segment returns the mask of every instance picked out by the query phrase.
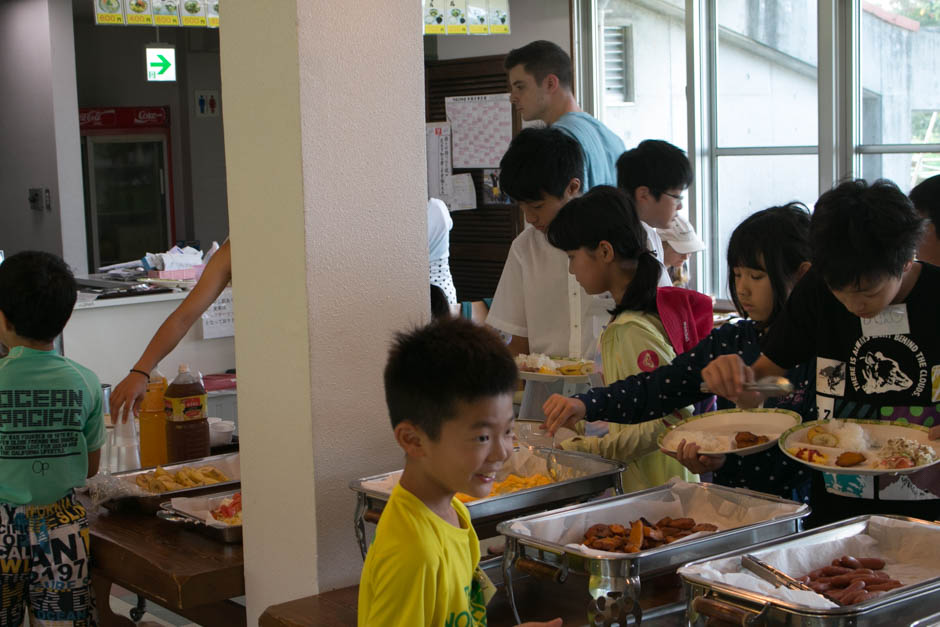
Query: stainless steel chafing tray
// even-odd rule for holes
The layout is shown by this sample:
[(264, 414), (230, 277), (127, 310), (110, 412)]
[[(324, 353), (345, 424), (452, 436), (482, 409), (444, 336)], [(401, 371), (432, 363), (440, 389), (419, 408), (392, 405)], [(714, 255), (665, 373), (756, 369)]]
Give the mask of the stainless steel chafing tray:
[[(217, 467), (228, 476), (233, 478), (230, 481), (155, 494), (124, 493), (116, 494), (112, 499), (105, 502), (104, 506), (110, 509), (120, 509), (127, 506), (136, 507), (144, 511), (154, 513), (160, 510), (161, 503), (171, 498), (181, 496), (189, 497), (236, 489), (240, 486), (239, 452), (205, 457), (162, 466), (171, 475), (184, 466), (195, 467), (210, 465)], [(154, 471), (156, 466), (123, 472), (113, 473), (112, 477), (128, 483), (136, 487), (135, 479), (137, 475)]]
[[(157, 517), (169, 522), (181, 525), (203, 535), (227, 544), (236, 544), (242, 542), (242, 525), (233, 525), (219, 526), (209, 525), (203, 520), (173, 507), (171, 500), (160, 503), (160, 510), (156, 512)], [(224, 499), (232, 496), (239, 491), (235, 490), (216, 494), (211, 497), (210, 509), (214, 507)]]
[[(640, 606), (641, 580), (675, 572), (679, 566), (692, 560), (796, 533), (802, 528), (802, 519), (810, 513), (809, 506), (762, 493), (710, 484), (677, 483), (509, 521), (498, 524), (498, 531), (508, 538), (503, 563), (504, 579), (515, 612), (516, 608), (512, 590), (512, 568), (561, 583), (572, 573), (588, 575), (588, 591), (592, 599), (586, 611), (591, 624), (601, 620), (603, 604), (609, 604), (610, 599), (620, 599), (638, 625), (642, 620), (643, 611)], [(673, 517), (692, 517), (698, 522), (710, 522), (720, 526), (717, 532), (635, 553), (615, 554), (599, 554), (582, 550), (579, 545), (585, 531), (593, 524), (626, 524), (641, 517), (656, 521), (666, 515)]]
[[(553, 483), (465, 503), (479, 537), (484, 538), (496, 535), (496, 523), (532, 511), (542, 511), (595, 496), (612, 487), (617, 494), (622, 493), (621, 474), (624, 468), (622, 463), (583, 453), (548, 448), (522, 449), (516, 451), (497, 476), (500, 480), (511, 472), (527, 477), (542, 472), (553, 478)], [(365, 522), (377, 523), (383, 509), (402, 470), (351, 481), (350, 486), (357, 494), (357, 504), (354, 521), (357, 538), (364, 559), (368, 547), (365, 529)], [(520, 470), (519, 459), (526, 459), (524, 466), (528, 471)]]
[[(689, 624), (695, 626), (703, 625), (708, 617), (733, 621), (739, 624), (829, 627), (833, 626), (858, 627), (893, 625), (930, 624), (929, 616), (940, 614), (940, 563), (935, 562), (932, 553), (940, 552), (940, 525), (905, 517), (868, 515), (853, 518), (799, 534), (689, 563), (680, 572), (687, 595)], [(869, 533), (873, 524), (884, 531), (886, 523), (897, 530), (900, 538), (910, 538), (908, 550), (923, 554), (928, 562), (936, 563), (935, 576), (914, 582), (861, 603), (827, 609), (811, 607), (800, 602), (776, 598), (769, 593), (762, 593), (685, 571), (706, 565), (732, 564), (748, 551), (756, 555), (779, 554), (800, 550), (806, 553), (812, 551), (822, 563), (828, 556), (827, 551), (838, 553), (843, 542)], [(902, 567), (891, 547), (880, 542), (871, 546), (872, 556), (886, 558), (885, 570), (898, 577), (896, 569)], [(806, 566), (807, 571), (822, 565), (809, 562)], [(900, 576), (903, 584), (907, 577)]]

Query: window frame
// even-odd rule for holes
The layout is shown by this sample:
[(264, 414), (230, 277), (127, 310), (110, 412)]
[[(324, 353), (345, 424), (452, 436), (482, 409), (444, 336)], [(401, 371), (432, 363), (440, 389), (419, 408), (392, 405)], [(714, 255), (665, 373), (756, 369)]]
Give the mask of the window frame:
[[(863, 144), (861, 129), (862, 120), (861, 41), (862, 0), (817, 0), (817, 89), (818, 145), (744, 146), (718, 146), (717, 95), (718, 43), (723, 36), (717, 20), (717, 0), (685, 0), (688, 154), (694, 170), (694, 180), (687, 195), (690, 220), (708, 244), (706, 251), (692, 258), (692, 286), (702, 292), (719, 295), (723, 286), (718, 284), (725, 252), (714, 245), (718, 240), (718, 158), (728, 156), (816, 155), (818, 162), (818, 194), (829, 189), (840, 180), (862, 176), (862, 156), (873, 154), (940, 153), (940, 143), (908, 144)], [(604, 103), (597, 54), (603, 54), (603, 42), (597, 42), (599, 29), (597, 0), (570, 0), (572, 21), (572, 55), (575, 61), (576, 87), (583, 110), (596, 117)]]

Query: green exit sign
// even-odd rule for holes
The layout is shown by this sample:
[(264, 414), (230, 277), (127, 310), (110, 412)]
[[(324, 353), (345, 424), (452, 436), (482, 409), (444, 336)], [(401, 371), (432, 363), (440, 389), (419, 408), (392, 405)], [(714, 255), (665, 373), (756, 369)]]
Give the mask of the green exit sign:
[(146, 49), (146, 68), (148, 81), (176, 81), (175, 48), (169, 47), (152, 47), (148, 46)]

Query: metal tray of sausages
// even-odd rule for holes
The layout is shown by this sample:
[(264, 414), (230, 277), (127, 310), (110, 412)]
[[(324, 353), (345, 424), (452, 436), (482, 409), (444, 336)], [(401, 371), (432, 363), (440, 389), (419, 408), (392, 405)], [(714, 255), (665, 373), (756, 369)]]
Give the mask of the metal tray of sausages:
[[(860, 627), (892, 625), (931, 624), (926, 618), (940, 613), (940, 564), (937, 564), (937, 576), (901, 587), (860, 603), (828, 609), (813, 608), (703, 577), (699, 574), (680, 571), (688, 602), (689, 626), (700, 626), (717, 615), (743, 624), (830, 627)], [(686, 568), (733, 559), (750, 552), (759, 558), (771, 552), (819, 545), (823, 547), (868, 532), (873, 519), (879, 519), (909, 524), (911, 531), (898, 530), (906, 537), (917, 532), (916, 551), (939, 551), (940, 525), (907, 517), (866, 515), (852, 518), (802, 533), (689, 563)], [(873, 556), (889, 559), (885, 570), (892, 573), (892, 555), (888, 552)], [(922, 534), (935, 535), (937, 542), (924, 542)]]
[[(183, 496), (190, 497), (240, 488), (239, 453), (235, 452), (185, 461), (161, 466), (171, 475), (184, 466), (197, 467), (209, 465), (217, 467), (232, 480), (213, 484), (151, 494), (122, 494), (103, 503), (104, 507), (114, 510), (134, 508), (150, 513), (154, 513), (160, 510), (161, 503), (170, 498)], [(136, 486), (135, 479), (137, 475), (155, 471), (155, 466), (127, 471), (113, 473), (112, 477), (127, 481)]]
[[(553, 483), (472, 501), (466, 504), (478, 536), (484, 538), (497, 535), (495, 526), (498, 522), (533, 511), (542, 511), (599, 495), (611, 488), (618, 494), (622, 492), (621, 474), (624, 468), (622, 463), (590, 454), (549, 448), (523, 448), (514, 452), (512, 456), (527, 456), (543, 459), (545, 471), (553, 478)], [(401, 470), (351, 481), (350, 488), (357, 493), (357, 505), (354, 522), (361, 551), (364, 559), (368, 547), (365, 531), (365, 522), (376, 523), (391, 493), (391, 488), (379, 490), (369, 486), (395, 484)], [(503, 468), (512, 466), (512, 458)]]
[[(228, 544), (237, 544), (242, 542), (242, 525), (228, 525), (221, 527), (206, 524), (206, 522), (189, 514), (174, 508), (171, 501), (165, 501), (160, 504), (160, 509), (156, 513), (157, 517), (168, 522), (180, 525), (215, 540)], [(232, 496), (239, 491), (235, 490), (213, 495), (213, 500), (220, 500)]]
[[(792, 534), (802, 530), (802, 521), (811, 511), (807, 505), (757, 492), (705, 483), (671, 484), (500, 523), (497, 528), (507, 538), (503, 567), (511, 604), (516, 609), (511, 583), (514, 569), (558, 583), (565, 581), (570, 573), (589, 575), (588, 591), (592, 600), (586, 611), (593, 621), (598, 617), (597, 599), (620, 599), (638, 625), (642, 620), (643, 611), (640, 606), (642, 581), (670, 573), (689, 561)], [(664, 506), (673, 508), (678, 513), (666, 515), (694, 518), (697, 522), (719, 523), (719, 531), (688, 540), (668, 544), (634, 553), (589, 555), (572, 545), (579, 542), (587, 528), (596, 523), (625, 525), (641, 517), (654, 521), (660, 519)], [(716, 516), (713, 512), (725, 512), (727, 517)], [(735, 516), (740, 517), (741, 523), (732, 523)]]

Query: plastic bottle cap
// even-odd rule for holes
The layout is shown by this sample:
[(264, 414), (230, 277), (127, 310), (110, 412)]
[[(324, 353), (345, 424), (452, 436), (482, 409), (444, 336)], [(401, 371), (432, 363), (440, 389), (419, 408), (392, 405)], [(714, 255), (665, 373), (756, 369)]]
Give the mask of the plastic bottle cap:
[(190, 368), (188, 364), (184, 363), (180, 363), (179, 365), (178, 372), (180, 374), (191, 371), (190, 370)]

